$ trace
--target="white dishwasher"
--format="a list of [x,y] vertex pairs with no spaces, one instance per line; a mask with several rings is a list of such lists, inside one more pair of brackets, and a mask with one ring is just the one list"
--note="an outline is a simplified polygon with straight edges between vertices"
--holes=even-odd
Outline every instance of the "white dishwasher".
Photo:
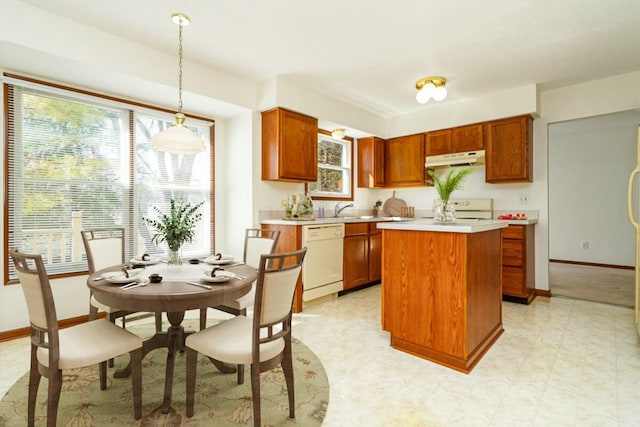
[[344,224],[307,225],[302,227],[302,246],[307,247],[307,251],[302,268],[303,294],[303,301],[309,301],[317,298],[336,293],[343,290],[343,254]]

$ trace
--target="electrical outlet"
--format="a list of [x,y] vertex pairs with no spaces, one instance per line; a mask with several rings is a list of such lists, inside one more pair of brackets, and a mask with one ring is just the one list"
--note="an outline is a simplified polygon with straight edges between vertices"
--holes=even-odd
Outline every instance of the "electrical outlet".
[[529,204],[529,194],[525,193],[520,193],[519,196],[519,203],[522,204]]
[[589,242],[587,241],[582,241],[581,246],[583,250],[588,250],[589,248]]

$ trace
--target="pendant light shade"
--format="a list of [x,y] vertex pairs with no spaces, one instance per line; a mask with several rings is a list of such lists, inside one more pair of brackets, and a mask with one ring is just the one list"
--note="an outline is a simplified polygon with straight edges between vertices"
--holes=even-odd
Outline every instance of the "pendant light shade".
[[177,153],[190,154],[195,154],[205,151],[204,140],[188,129],[184,123],[186,118],[182,112],[182,78],[183,74],[182,67],[183,62],[182,31],[183,27],[190,23],[190,19],[185,15],[176,12],[172,17],[173,22],[177,24],[179,28],[179,73],[178,77],[179,85],[178,98],[179,96],[178,111],[175,116],[175,124],[152,137],[151,144],[155,150]]

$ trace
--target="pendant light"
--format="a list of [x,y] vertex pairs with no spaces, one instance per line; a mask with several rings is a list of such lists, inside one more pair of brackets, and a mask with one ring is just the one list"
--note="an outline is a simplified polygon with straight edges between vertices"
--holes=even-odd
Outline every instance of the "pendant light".
[[182,36],[183,27],[189,25],[190,20],[186,15],[179,13],[174,13],[171,17],[173,22],[179,26],[179,65],[178,84],[179,88],[178,93],[178,111],[175,115],[175,124],[159,133],[154,136],[151,141],[152,147],[157,150],[175,153],[194,154],[202,152],[205,148],[203,139],[198,136],[188,129],[185,124],[185,116],[182,112],[183,103],[182,98],[183,57]]

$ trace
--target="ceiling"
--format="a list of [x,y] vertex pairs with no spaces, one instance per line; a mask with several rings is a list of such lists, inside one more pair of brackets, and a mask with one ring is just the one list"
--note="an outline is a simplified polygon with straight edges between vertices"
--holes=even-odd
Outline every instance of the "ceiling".
[[284,75],[387,118],[434,107],[434,101],[421,105],[415,101],[415,81],[427,75],[442,75],[448,79],[448,102],[534,84],[543,90],[640,70],[640,0],[459,0],[455,1],[413,0],[384,1],[380,0],[112,0],[100,2],[81,0],[21,0],[26,3],[156,49],[177,54],[177,28],[169,16],[175,12],[186,13],[193,21],[184,31],[184,59],[251,81],[259,81]]

